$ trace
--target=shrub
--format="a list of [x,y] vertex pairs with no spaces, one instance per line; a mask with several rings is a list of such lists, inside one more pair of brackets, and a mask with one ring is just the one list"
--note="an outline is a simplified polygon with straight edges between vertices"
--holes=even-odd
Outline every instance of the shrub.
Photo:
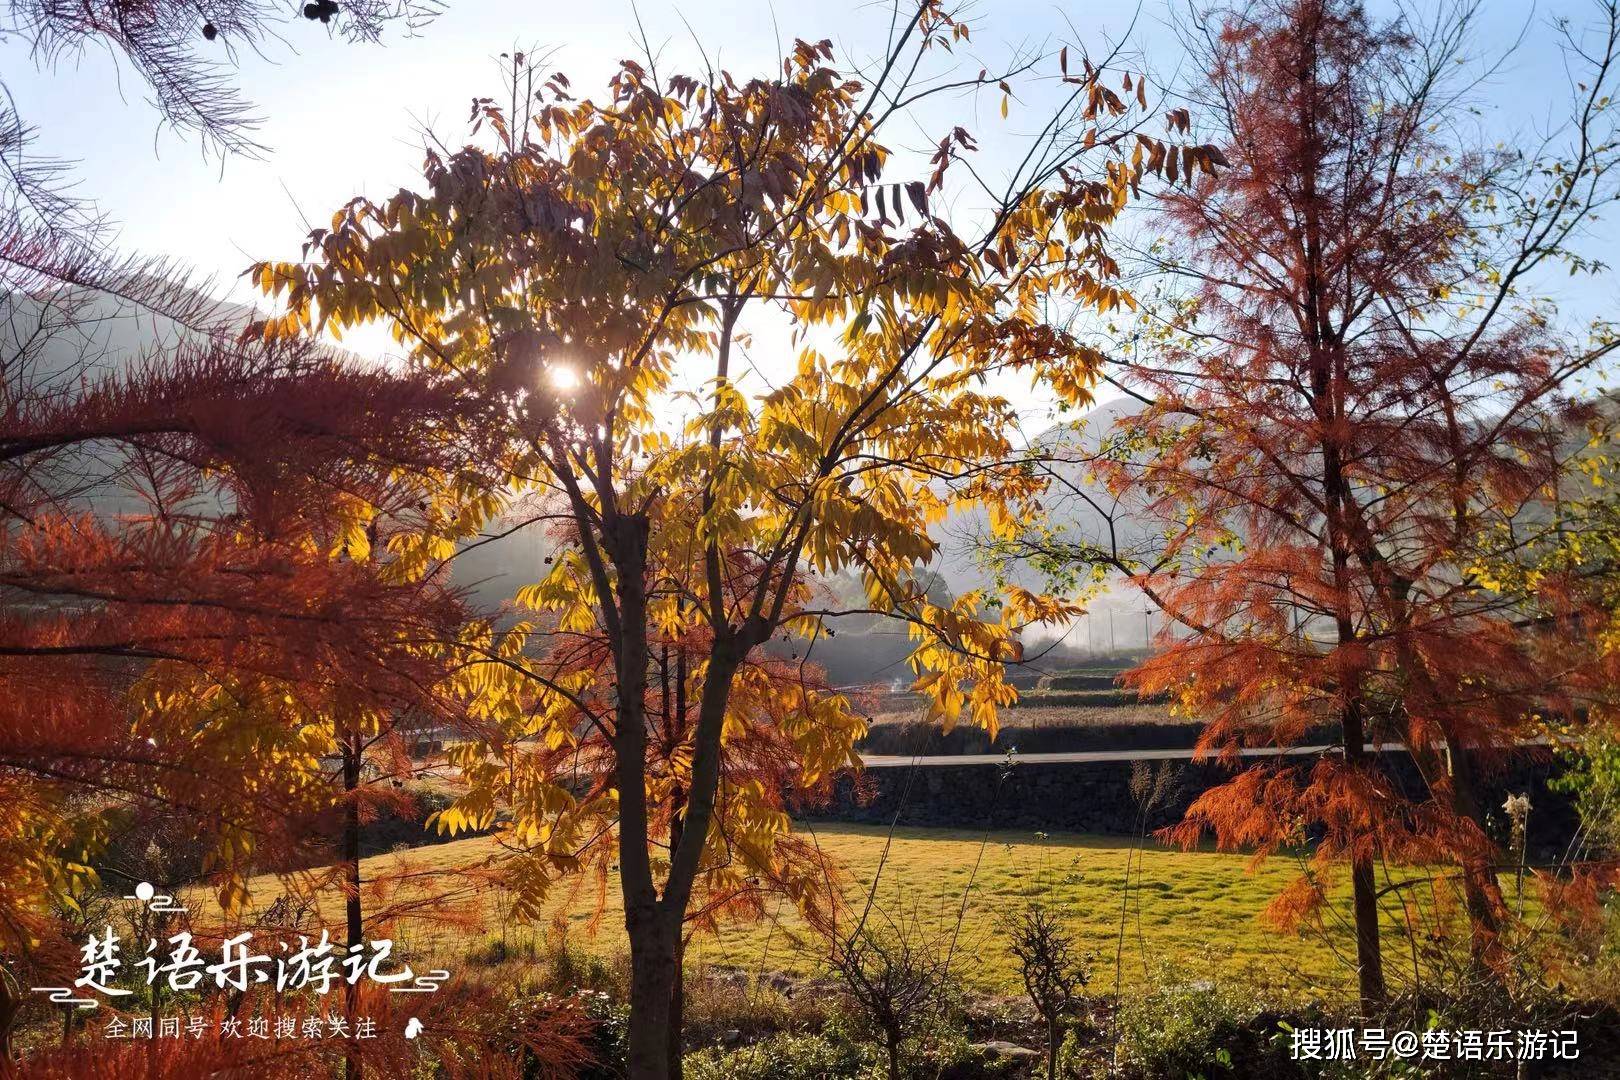
[[624,957],[605,958],[599,954],[563,940],[550,944],[544,952],[544,979],[549,987],[559,992],[582,990],[611,996],[621,1000],[625,997],[628,985],[628,960]]
[[1185,1080],[1189,1077],[1203,1077],[1209,1080],[1298,1075],[1298,1068],[1288,1059],[1287,1046],[1276,1039],[1277,1023],[1252,994],[1240,994],[1207,982],[1162,982],[1122,1001],[1116,1014],[1117,1056],[1112,1075],[1138,1080]]
[[[689,1054],[684,1059],[685,1080],[883,1080],[888,1074],[889,1065],[885,1049],[857,1037],[858,1023],[845,1016],[834,1016],[822,1031],[813,1033],[778,1033],[756,1043],[729,1051],[713,1047]],[[961,1030],[945,1027],[936,1021],[913,1035],[906,1045],[907,1070],[901,1075],[919,1080],[963,1080],[968,1077],[997,1080],[1006,1073],[982,1062]]]
[[532,961],[537,959],[537,951],[532,940],[511,940],[499,935],[491,935],[482,943],[468,948],[464,960],[469,966],[492,967],[516,960]]
[[860,1046],[837,1033],[798,1034],[782,1033],[734,1051],[707,1049],[687,1055],[684,1061],[684,1076],[689,1080],[852,1080],[872,1075],[869,1069],[877,1067]]
[[828,994],[814,989],[790,988],[752,979],[747,973],[724,969],[709,970],[700,966],[686,972],[684,1012],[685,1037],[689,1045],[705,1045],[725,1040],[751,1042],[777,1032],[817,1032],[827,1023],[833,1004]]
[[[518,1080],[608,1080],[618,1074],[613,1064],[622,1060],[623,1013],[599,995],[557,995],[520,990],[510,993],[481,986],[457,1010],[455,1035],[437,1044],[437,1058],[431,1075],[438,1077],[473,1077],[508,1076]],[[376,1075],[400,1075],[397,1071],[382,1068]]]
[[1043,904],[1031,903],[1019,914],[1008,931],[1010,949],[1017,959],[1028,996],[1046,1028],[1048,1080],[1056,1080],[1059,1053],[1065,1024],[1083,1005],[1083,992],[1089,980],[1089,958],[1078,955],[1073,934]]
[[853,1017],[885,1047],[888,1080],[899,1080],[904,1074],[910,1046],[946,1003],[945,943],[913,914],[894,918],[876,906],[852,935],[836,943],[830,961]]

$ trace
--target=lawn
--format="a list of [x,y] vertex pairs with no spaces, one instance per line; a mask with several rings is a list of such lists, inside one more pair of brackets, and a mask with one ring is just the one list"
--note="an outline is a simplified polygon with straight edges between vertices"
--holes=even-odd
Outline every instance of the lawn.
[[[1281,934],[1260,920],[1261,909],[1297,872],[1292,860],[1278,857],[1251,873],[1247,857],[1206,851],[1184,852],[1151,845],[1133,855],[1129,841],[1116,837],[996,832],[989,836],[965,830],[903,829],[896,832],[874,899],[878,918],[911,918],[942,941],[948,941],[967,894],[951,971],[968,985],[989,992],[1015,992],[1018,978],[1003,935],[1010,915],[1032,900],[1042,900],[1064,913],[1086,951],[1094,955],[1094,990],[1112,990],[1118,955],[1121,981],[1127,988],[1163,969],[1187,979],[1242,976],[1296,992],[1343,991],[1353,976],[1341,957],[1353,951],[1344,928],[1296,936]],[[504,915],[500,889],[461,883],[472,918],[458,925],[424,921],[400,926],[393,934],[412,954],[460,971],[471,965],[466,956],[504,935],[512,945],[543,940],[545,929],[518,925]],[[758,924],[726,926],[718,935],[699,935],[688,954],[692,963],[809,975],[816,971],[818,952],[790,911]],[[494,849],[489,839],[475,838],[367,859],[363,870],[368,879],[405,869],[423,883],[456,881],[436,874],[486,862]],[[861,907],[889,832],[881,826],[821,824],[805,831],[851,873],[854,905]],[[623,952],[616,881],[610,881],[598,930],[590,929],[594,901],[586,897],[559,898],[571,941],[603,954]],[[259,879],[252,890],[255,907],[267,904],[282,890],[273,879]],[[1139,860],[1140,876],[1134,870],[1122,937],[1120,931],[1126,869],[1128,858]],[[322,917],[337,921],[335,892],[321,900]],[[1386,939],[1390,963],[1398,963],[1401,944],[1392,933]]]
[[[1183,852],[1152,845],[1134,852],[1121,837],[994,832],[942,829],[898,829],[875,895],[875,909],[889,917],[910,917],[947,942],[967,896],[952,970],[968,985],[991,992],[1017,992],[1020,980],[1004,936],[1010,915],[1037,899],[1061,912],[1094,962],[1094,990],[1112,989],[1118,955],[1122,985],[1132,987],[1164,967],[1185,978],[1230,977],[1236,972],[1300,990],[1348,986],[1351,976],[1322,935],[1282,936],[1259,920],[1266,903],[1296,874],[1293,864],[1278,859],[1250,875],[1247,857],[1207,852]],[[786,936],[767,926],[746,926],[701,943],[694,951],[710,962],[807,971],[815,957],[796,954]],[[813,834],[851,872],[861,903],[881,857],[888,831],[881,826],[817,825]],[[1124,891],[1127,860],[1134,859],[1131,891]],[[1129,902],[1121,946],[1121,913],[1127,894]],[[1337,946],[1349,947],[1349,935],[1338,935]]]

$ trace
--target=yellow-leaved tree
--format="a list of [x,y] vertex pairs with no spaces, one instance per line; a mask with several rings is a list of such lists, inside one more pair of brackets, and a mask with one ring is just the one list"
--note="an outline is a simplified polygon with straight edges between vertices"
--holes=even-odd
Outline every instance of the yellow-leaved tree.
[[[488,474],[448,488],[442,520],[464,521],[469,501],[524,507],[549,523],[559,548],[542,580],[519,593],[536,624],[482,629],[466,643],[483,656],[463,674],[483,736],[454,750],[470,788],[438,821],[443,829],[495,826],[497,809],[525,911],[535,914],[550,884],[582,867],[617,858],[632,961],[628,1075],[665,1078],[678,1068],[679,954],[696,896],[716,899],[755,880],[784,884],[803,905],[815,899],[787,862],[798,856],[775,782],[806,786],[858,762],[852,746],[864,728],[846,700],[814,679],[785,677],[761,647],[778,635],[816,636],[838,608],[817,579],[857,572],[866,585],[861,610],[905,621],[915,640],[911,662],[936,718],[991,728],[1015,694],[1002,675],[1024,625],[1068,619],[1075,609],[1054,598],[1017,590],[931,602],[916,572],[937,554],[935,528],[953,508],[980,507],[999,530],[1037,513],[1041,481],[1015,459],[1016,411],[986,380],[1009,370],[1040,380],[1070,404],[1084,404],[1100,357],[1043,317],[1050,306],[1109,309],[1130,301],[1114,282],[1105,233],[1146,173],[1177,156],[1137,127],[1148,111],[1142,78],[1052,56],[1062,93],[1001,189],[980,185],[982,211],[953,222],[942,208],[974,140],[958,126],[909,167],[881,143],[881,132],[947,91],[998,93],[1005,112],[1017,77],[1035,66],[959,80],[930,69],[969,34],[937,1],[913,5],[869,83],[841,74],[828,43],[797,43],[777,74],[753,79],[661,73],[653,61],[622,63],[603,100],[575,100],[566,79],[514,68],[512,104],[475,103],[475,145],[427,153],[424,189],[349,204],[309,240],[306,263],[255,266],[258,283],[288,305],[263,328],[270,337],[385,322],[418,359],[458,374],[468,392],[505,401],[504,452]],[[797,354],[769,392],[749,398],[736,383],[741,338],[758,317],[789,322]],[[704,373],[685,424],[670,421],[678,374]]]

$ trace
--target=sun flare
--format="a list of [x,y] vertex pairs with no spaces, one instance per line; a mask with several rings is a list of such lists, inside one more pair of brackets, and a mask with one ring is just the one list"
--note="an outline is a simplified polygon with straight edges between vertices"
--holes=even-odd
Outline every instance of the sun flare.
[[573,366],[561,364],[553,364],[548,367],[546,373],[546,379],[552,388],[561,392],[570,392],[579,388],[582,380],[580,374]]

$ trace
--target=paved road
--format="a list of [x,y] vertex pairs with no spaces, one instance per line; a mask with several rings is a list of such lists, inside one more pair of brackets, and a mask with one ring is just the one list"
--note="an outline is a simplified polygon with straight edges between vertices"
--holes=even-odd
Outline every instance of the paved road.
[[[1118,750],[1016,754],[1014,760],[1021,764],[1093,763],[1129,761],[1192,760],[1195,752],[1190,749],[1124,749]],[[915,763],[926,766],[975,765],[999,764],[1007,760],[1006,754],[961,754],[957,755],[934,755],[915,757],[900,755],[862,755],[863,763],[869,768],[906,767]],[[1284,748],[1245,748],[1240,751],[1243,757],[1306,756],[1339,750],[1335,746],[1315,745]],[[1368,744],[1368,752],[1405,752],[1402,744],[1386,744],[1379,746]]]

